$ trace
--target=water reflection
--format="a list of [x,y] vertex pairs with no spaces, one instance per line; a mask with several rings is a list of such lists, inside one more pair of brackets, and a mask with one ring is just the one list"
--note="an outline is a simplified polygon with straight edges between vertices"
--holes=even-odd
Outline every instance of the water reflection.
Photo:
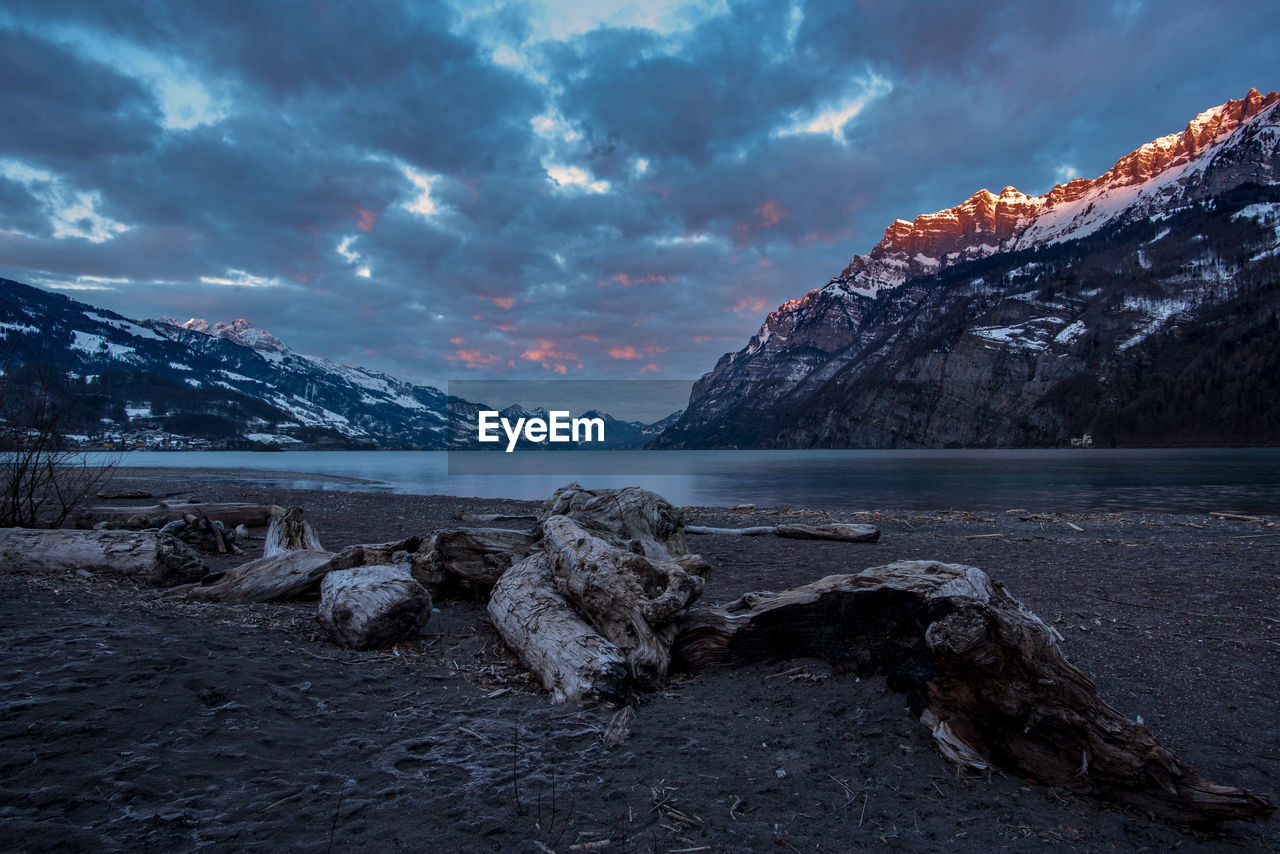
[[124,468],[178,467],[218,470],[220,479],[299,488],[377,490],[411,493],[540,499],[571,479],[590,487],[645,486],[680,504],[724,506],[736,504],[853,509],[964,509],[1101,510],[1280,512],[1280,449],[1100,450],[757,451],[568,452],[518,455],[484,454],[483,473],[451,474],[446,452],[296,452],[273,454],[242,452],[131,452],[122,458]]

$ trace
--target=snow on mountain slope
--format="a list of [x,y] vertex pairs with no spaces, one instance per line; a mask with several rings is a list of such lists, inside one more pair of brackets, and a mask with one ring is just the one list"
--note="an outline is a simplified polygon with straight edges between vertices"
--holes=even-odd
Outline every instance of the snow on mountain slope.
[[1037,197],[1008,186],[997,195],[983,189],[953,208],[916,217],[912,223],[900,219],[888,227],[881,242],[867,255],[858,255],[826,288],[836,293],[872,295],[948,265],[1006,251],[1084,237],[1120,217],[1144,216],[1196,198],[1206,168],[1219,153],[1249,136],[1240,132],[1252,125],[1274,145],[1276,112],[1273,108],[1280,98],[1276,91],[1264,96],[1252,88],[1244,99],[1230,101],[1197,115],[1183,131],[1152,140],[1120,159],[1109,171],[1094,179],[1076,178]]
[[[95,393],[122,398],[122,412],[132,421],[144,421],[153,407],[172,416],[188,410],[242,422],[244,435],[266,433],[261,424],[272,423],[272,436],[311,431],[339,435],[356,442],[398,446],[445,447],[445,395],[434,387],[417,386],[375,371],[296,353],[277,337],[241,319],[215,325],[196,318],[183,322],[170,318],[140,322],[16,282],[0,279],[0,336],[20,346],[18,355],[73,369],[77,375],[107,376],[130,386],[126,389],[95,388]],[[165,392],[175,387],[188,389],[188,393]],[[128,379],[135,374],[149,376],[151,380]],[[134,400],[145,393],[155,400]]]
[[[912,281],[966,261],[1083,238],[1111,224],[1165,216],[1181,207],[1246,181],[1273,183],[1280,174],[1280,93],[1261,94],[1253,88],[1243,99],[1230,101],[1201,113],[1181,131],[1149,142],[1119,160],[1109,171],[1094,179],[1076,178],[1037,197],[1006,186],[997,196],[984,188],[956,207],[918,216],[912,222],[897,220],[887,228],[883,239],[867,255],[858,255],[825,286],[781,305],[769,314],[743,353],[753,354],[766,349],[766,344],[795,323],[788,315],[812,311],[824,295],[856,303],[858,297],[875,297]],[[843,347],[847,335],[836,334]]]
[[[1142,145],[1097,179],[1076,179],[1035,197],[1006,186],[998,195],[984,189],[954,208],[893,223],[871,253],[860,255],[826,285],[778,307],[740,351],[727,353],[694,387],[685,415],[654,443],[662,447],[899,447],[1062,443],[1065,429],[1108,430],[1115,441],[1259,442],[1275,396],[1254,386],[1272,368],[1280,250],[1280,94],[1250,94],[1202,113],[1182,131]],[[1218,412],[1248,413],[1248,419],[1222,421]],[[1167,413],[1160,408],[1170,395],[1179,400]]]

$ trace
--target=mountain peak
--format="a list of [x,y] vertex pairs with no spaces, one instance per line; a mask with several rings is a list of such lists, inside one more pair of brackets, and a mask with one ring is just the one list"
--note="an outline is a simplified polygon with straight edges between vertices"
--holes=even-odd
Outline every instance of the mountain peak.
[[1231,137],[1242,125],[1280,101],[1280,93],[1263,94],[1252,88],[1243,99],[1229,101],[1200,113],[1181,130],[1144,144],[1118,160],[1110,170],[1094,179],[1075,178],[1038,196],[1030,196],[1011,186],[1003,187],[998,196],[983,188],[955,207],[917,216],[913,221],[898,219],[887,228],[883,239],[867,255],[857,255],[827,287],[869,296],[910,279],[958,262],[986,256],[1001,251],[1063,239],[1084,226],[1095,228],[1109,216],[1117,214],[1137,195],[1132,188],[1140,190],[1173,171],[1187,166]]
[[212,325],[206,319],[192,317],[183,323],[174,318],[161,318],[159,322],[191,331],[226,339],[261,352],[284,354],[292,351],[278,338],[266,330],[255,328],[246,318],[237,318],[230,322],[219,321]]

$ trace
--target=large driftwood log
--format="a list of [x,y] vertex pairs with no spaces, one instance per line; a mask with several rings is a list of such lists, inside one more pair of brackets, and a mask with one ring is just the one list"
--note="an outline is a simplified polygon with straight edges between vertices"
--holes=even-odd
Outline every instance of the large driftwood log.
[[[701,594],[710,566],[700,557],[688,554],[680,510],[654,493],[642,489],[588,490],[573,484],[560,489],[546,502],[532,541],[517,539],[522,548],[532,544],[534,554],[508,568],[493,589],[490,601],[490,617],[506,642],[560,699],[617,695],[628,676],[638,687],[655,688],[665,676],[670,662],[670,648],[679,615]],[[484,552],[486,534],[465,542],[468,547]],[[516,596],[533,596],[532,605],[520,606]],[[625,660],[624,674],[619,675],[614,665]],[[531,607],[537,623],[529,625]]]
[[570,516],[581,526],[617,545],[623,545],[651,557],[663,558],[689,554],[681,510],[653,492],[637,487],[614,489],[586,490],[575,482],[559,489],[544,504],[541,520],[556,516]]
[[775,535],[782,538],[824,540],[859,543],[879,541],[880,533],[874,526],[848,523],[826,523],[817,525],[793,524],[779,524],[774,531]]
[[396,566],[365,566],[329,572],[323,579],[317,617],[322,626],[342,645],[355,649],[371,649],[389,646],[415,637],[430,616],[432,604],[428,591],[412,577],[408,565],[408,553],[400,552]]
[[759,536],[774,535],[776,531],[776,526],[768,525],[731,528],[710,526],[686,525],[685,530],[686,534],[703,535],[725,535],[748,536]]
[[[632,679],[641,687],[654,688],[665,678],[670,662],[670,647],[675,634],[675,619],[701,594],[710,565],[697,556],[660,557],[656,539],[646,547],[640,546],[641,536],[622,540],[629,548],[621,548],[583,527],[575,518],[557,515],[545,519],[540,526],[543,548],[550,561],[558,589],[603,636],[624,652]],[[635,553],[643,548],[652,556]]]
[[1065,660],[1049,627],[975,567],[905,560],[852,575],[836,575],[781,593],[748,594],[725,608],[693,611],[683,620],[674,646],[677,661],[689,668],[783,656],[811,656],[848,662],[862,670],[886,672],[891,686],[906,692],[913,710],[932,731],[941,751],[951,760],[976,767],[998,765],[1050,785],[1145,808],[1165,818],[1185,823],[1264,818],[1275,811],[1271,798],[1242,789],[1217,785],[1178,761],[1145,726],[1129,720],[1100,699],[1091,680]]
[[325,575],[333,568],[334,555],[328,552],[311,550],[295,550],[257,559],[225,571],[204,576],[199,583],[173,589],[172,595],[182,595],[195,600],[236,603],[280,601],[294,598],[316,588]]
[[208,568],[192,549],[172,536],[155,532],[62,530],[46,530],[8,528],[0,530],[0,565],[9,571],[53,573],[79,570],[133,578],[144,584],[163,587],[189,582],[204,576]]
[[535,535],[531,532],[498,528],[462,528],[436,531],[427,543],[424,558],[415,564],[415,578],[429,587],[442,587],[452,577],[468,581],[486,588],[492,587],[506,570],[533,552]]
[[126,523],[135,517],[148,520],[162,518],[170,521],[184,518],[188,514],[202,514],[212,520],[222,521],[224,525],[232,528],[241,524],[251,527],[267,525],[271,514],[271,505],[262,505],[242,503],[178,503],[161,502],[156,505],[146,506],[94,506],[86,508],[77,515],[76,524],[77,528],[91,528],[100,521]]
[[550,692],[553,704],[571,700],[580,703],[619,699],[625,691],[627,672],[625,657],[618,648],[606,640],[578,615],[556,588],[549,560],[543,552],[537,552],[511,567],[493,587],[487,608],[492,622],[508,646],[517,652],[525,665]]
[[296,506],[281,512],[279,507],[273,508],[264,545],[264,557],[270,557],[284,552],[298,550],[324,551],[312,527],[303,517],[302,508]]
[[338,554],[309,549],[286,551],[251,561],[223,572],[206,576],[197,584],[175,589],[173,593],[205,601],[232,602],[256,602],[279,601],[316,595],[324,577],[330,572],[368,565],[390,565],[396,552],[416,552],[422,544],[422,537],[410,537],[402,540],[379,544],[351,545]]

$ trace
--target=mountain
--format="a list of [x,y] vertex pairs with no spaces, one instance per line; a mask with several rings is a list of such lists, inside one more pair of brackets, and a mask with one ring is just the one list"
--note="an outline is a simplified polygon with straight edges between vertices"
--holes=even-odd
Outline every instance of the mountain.
[[997,196],[984,189],[954,208],[891,224],[879,244],[821,287],[778,307],[741,351],[727,354],[695,385],[685,414],[653,443],[655,447],[846,447],[1055,446],[1087,432],[1104,444],[1275,444],[1280,441],[1280,405],[1272,390],[1280,371],[1280,227],[1280,94],[1249,94],[1198,115],[1184,130],[1140,146],[1099,178],[1074,180],[1035,197],[1007,186]]
[[[212,324],[202,319],[136,320],[0,277],[0,359],[8,388],[29,380],[53,389],[60,406],[72,406],[68,432],[83,442],[158,448],[254,447],[313,448],[406,447],[440,449],[474,446],[477,412],[498,407],[448,397],[435,387],[414,385],[379,372],[297,353],[275,336],[243,319]],[[593,410],[577,417],[602,417],[607,441],[590,448],[639,448],[662,432],[671,417],[652,425],[618,420]],[[546,409],[509,406],[499,411],[504,418],[547,417]]]
[[63,393],[78,399],[76,430],[82,435],[156,446],[187,446],[186,438],[231,447],[261,442],[310,447],[410,446],[428,448],[445,448],[445,395],[434,387],[416,386],[375,371],[295,353],[276,337],[242,319],[214,325],[195,319],[180,323],[174,319],[139,321],[7,279],[0,279],[0,325],[7,373],[39,367],[45,377],[71,375]]

